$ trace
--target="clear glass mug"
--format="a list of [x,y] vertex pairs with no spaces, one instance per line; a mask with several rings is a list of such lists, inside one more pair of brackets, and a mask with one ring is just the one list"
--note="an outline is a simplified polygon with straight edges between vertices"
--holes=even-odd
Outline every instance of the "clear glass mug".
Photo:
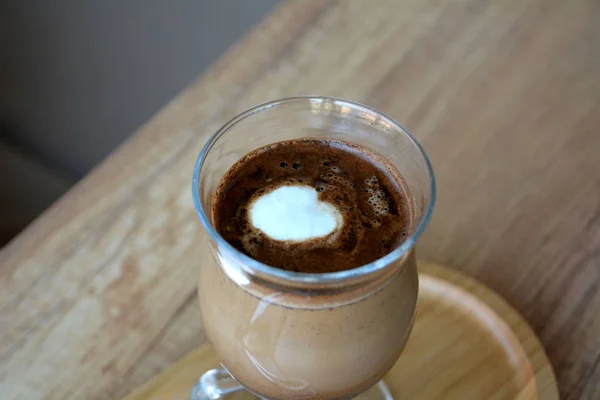
[[[341,399],[357,397],[391,398],[389,391],[381,380],[398,359],[412,329],[418,293],[418,277],[414,251],[415,242],[425,229],[432,214],[435,198],[435,183],[431,164],[419,143],[397,122],[369,107],[346,100],[326,97],[296,97],[277,100],[252,108],[231,119],[208,140],[196,162],[193,178],[193,200],[198,215],[208,234],[208,245],[215,260],[202,260],[199,279],[199,298],[204,329],[224,368],[209,371],[202,376],[192,391],[192,399],[215,399],[242,389],[266,399],[301,398]],[[236,250],[219,235],[212,223],[211,202],[219,181],[233,164],[247,153],[259,147],[279,141],[307,137],[332,138],[361,144],[383,156],[397,168],[405,180],[412,212],[408,237],[400,247],[378,260],[354,269],[335,273],[311,274],[284,271],[261,263]]]

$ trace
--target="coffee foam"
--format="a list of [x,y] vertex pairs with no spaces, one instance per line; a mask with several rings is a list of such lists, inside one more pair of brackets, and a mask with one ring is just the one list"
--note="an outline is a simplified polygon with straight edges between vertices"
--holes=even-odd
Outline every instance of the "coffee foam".
[[342,214],[333,204],[319,199],[317,191],[313,187],[302,185],[295,185],[291,186],[282,186],[258,196],[248,207],[248,217],[250,224],[272,240],[295,242],[303,242],[325,237],[342,227],[344,220]]
[[389,202],[386,196],[384,191],[382,189],[376,176],[372,176],[364,180],[367,187],[365,192],[369,193],[368,203],[371,207],[375,215],[384,215],[388,214],[390,209]]

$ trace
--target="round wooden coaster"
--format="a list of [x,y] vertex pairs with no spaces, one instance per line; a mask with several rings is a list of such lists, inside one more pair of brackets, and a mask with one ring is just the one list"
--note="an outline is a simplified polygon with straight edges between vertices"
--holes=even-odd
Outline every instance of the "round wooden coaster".
[[[557,400],[559,396],[556,382],[551,365],[537,337],[523,317],[498,295],[481,283],[459,272],[429,263],[419,262],[420,292],[415,324],[407,345],[398,362],[386,376],[385,381],[391,390],[393,397],[400,400],[429,400],[433,399],[454,400],[503,399],[535,400]],[[147,399],[189,399],[189,393],[198,377],[205,371],[219,366],[218,359],[211,346],[204,344],[143,387],[126,396],[128,400]],[[227,398],[233,400],[256,398],[245,392],[238,392]]]
[[388,374],[385,380],[396,399],[498,399],[525,399],[554,400],[559,398],[557,386],[553,371],[545,352],[534,332],[522,316],[501,297],[478,281],[454,270],[428,263],[419,262],[420,293],[415,324],[407,345],[398,362]]

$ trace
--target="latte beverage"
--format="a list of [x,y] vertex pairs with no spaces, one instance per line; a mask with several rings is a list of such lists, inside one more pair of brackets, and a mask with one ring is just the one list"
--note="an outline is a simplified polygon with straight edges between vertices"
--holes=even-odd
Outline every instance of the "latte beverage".
[[[400,259],[373,274],[368,282],[323,290],[308,281],[294,290],[280,291],[261,280],[242,277],[231,264],[235,257],[220,256],[219,266],[201,269],[199,290],[201,310],[207,336],[220,356],[224,367],[245,387],[268,398],[315,398],[322,399],[351,398],[379,381],[397,360],[409,334],[414,315],[418,283],[414,254],[410,251]],[[411,232],[412,206],[406,184],[398,171],[382,157],[365,147],[352,143],[330,139],[307,138],[280,142],[256,149],[237,161],[222,178],[212,201],[212,224],[223,239],[250,259],[284,271],[318,275],[346,271],[377,262],[399,247]]]

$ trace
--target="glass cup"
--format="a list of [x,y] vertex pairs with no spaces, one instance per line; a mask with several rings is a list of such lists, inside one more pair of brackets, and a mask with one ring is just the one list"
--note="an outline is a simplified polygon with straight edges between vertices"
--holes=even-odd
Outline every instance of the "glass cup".
[[[390,118],[369,107],[349,101],[330,97],[295,97],[272,101],[253,108],[231,119],[208,140],[196,162],[192,187],[196,212],[208,234],[208,244],[214,260],[202,260],[199,279],[199,298],[204,330],[222,363],[222,368],[206,372],[193,389],[191,399],[215,399],[242,389],[266,399],[303,398],[342,399],[357,397],[391,399],[390,392],[381,380],[399,358],[412,328],[417,300],[418,278],[414,246],[429,222],[435,201],[435,183],[431,165],[423,149],[407,130]],[[265,265],[238,251],[221,237],[212,223],[211,212],[212,200],[220,180],[232,165],[243,156],[256,148],[279,141],[309,137],[337,139],[357,143],[376,152],[393,164],[404,178],[411,212],[409,233],[402,245],[380,259],[351,270],[319,274],[290,272]]]

